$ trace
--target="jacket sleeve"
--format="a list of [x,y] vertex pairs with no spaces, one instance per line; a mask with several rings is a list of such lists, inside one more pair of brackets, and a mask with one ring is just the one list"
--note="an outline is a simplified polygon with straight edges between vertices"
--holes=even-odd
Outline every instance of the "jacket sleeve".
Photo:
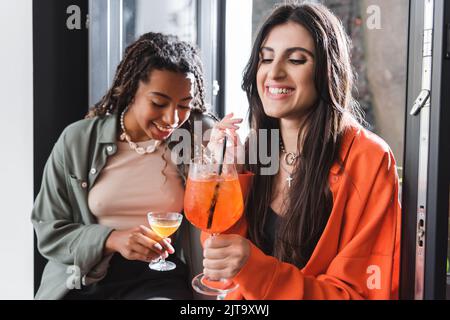
[[[318,272],[299,268],[291,264],[282,262],[273,257],[266,255],[252,243],[250,258],[233,280],[240,285],[238,291],[229,295],[227,299],[244,298],[248,300],[277,299],[289,300],[306,299],[387,299],[397,298],[400,236],[399,229],[400,205],[398,199],[398,182],[393,155],[389,150],[381,159],[361,159],[355,166],[364,183],[356,185],[362,187],[352,195],[345,205],[345,215],[352,215],[354,222],[344,221],[346,225],[345,235],[341,235],[338,254]],[[363,161],[372,161],[370,167],[362,176]],[[334,203],[338,208],[340,204]]]
[[81,270],[82,274],[85,274],[102,259],[104,244],[112,229],[98,224],[85,225],[77,222],[74,218],[74,213],[69,197],[69,192],[67,178],[68,174],[64,167],[64,132],[54,147],[44,169],[41,189],[35,200],[31,218],[37,237],[37,244],[40,253],[49,260],[68,265],[77,265]]

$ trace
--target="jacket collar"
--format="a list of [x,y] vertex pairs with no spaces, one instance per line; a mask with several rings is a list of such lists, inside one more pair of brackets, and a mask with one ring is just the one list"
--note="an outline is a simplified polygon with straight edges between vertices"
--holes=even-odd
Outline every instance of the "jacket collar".
[[[355,138],[359,133],[362,128],[360,125],[352,125],[345,129],[345,131],[341,145],[340,156],[341,160],[345,167],[345,165],[352,145],[355,139]],[[335,162],[330,170],[331,173],[336,175],[340,173],[341,168],[339,164]]]
[[117,141],[118,123],[118,117],[119,117],[117,112],[114,113],[106,116],[102,119],[101,119],[99,138],[98,142],[101,143],[114,143]]

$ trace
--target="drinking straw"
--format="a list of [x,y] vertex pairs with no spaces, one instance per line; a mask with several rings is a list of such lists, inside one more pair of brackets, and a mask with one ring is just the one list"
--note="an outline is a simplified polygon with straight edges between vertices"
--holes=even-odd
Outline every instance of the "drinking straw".
[[[214,213],[218,198],[220,185],[220,179],[215,186],[214,194],[211,203],[209,211],[209,213],[207,225],[207,229],[210,229],[212,225],[214,216]],[[222,175],[224,158],[225,158],[227,139],[227,137],[225,136],[223,145],[223,149],[219,163],[219,170],[218,174],[219,178]]]

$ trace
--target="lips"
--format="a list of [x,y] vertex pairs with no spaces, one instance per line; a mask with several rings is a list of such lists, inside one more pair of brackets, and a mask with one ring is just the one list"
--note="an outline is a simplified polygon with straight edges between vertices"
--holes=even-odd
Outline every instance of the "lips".
[[265,89],[266,94],[270,99],[277,100],[281,100],[289,97],[292,96],[295,91],[295,89],[291,87],[278,85],[269,85],[271,86],[266,86],[266,91]]
[[153,138],[157,140],[163,140],[167,138],[175,129],[174,127],[169,127],[160,125],[157,123],[156,122],[152,122],[152,123],[154,130],[152,130],[153,134]]
[[290,94],[293,90],[294,89],[288,88],[277,88],[269,87],[268,90],[271,94]]
[[176,128],[164,126],[160,125],[155,122],[152,122],[160,131],[165,132],[170,132],[174,130]]

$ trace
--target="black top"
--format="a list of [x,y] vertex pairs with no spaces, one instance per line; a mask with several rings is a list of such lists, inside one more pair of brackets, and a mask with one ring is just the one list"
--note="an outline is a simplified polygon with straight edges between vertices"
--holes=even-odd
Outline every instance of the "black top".
[[189,276],[189,272],[187,267],[179,258],[171,254],[167,260],[176,263],[176,269],[162,272],[149,269],[148,263],[140,261],[131,261],[124,258],[118,253],[115,253],[111,259],[107,274],[104,279],[89,286],[83,286],[81,290],[70,290],[62,300],[146,300],[150,299],[191,300],[193,299]]
[[279,225],[280,220],[280,216],[269,206],[265,223],[263,227],[264,236],[262,243],[262,249],[265,254],[273,256],[274,246],[275,241],[277,232]]

